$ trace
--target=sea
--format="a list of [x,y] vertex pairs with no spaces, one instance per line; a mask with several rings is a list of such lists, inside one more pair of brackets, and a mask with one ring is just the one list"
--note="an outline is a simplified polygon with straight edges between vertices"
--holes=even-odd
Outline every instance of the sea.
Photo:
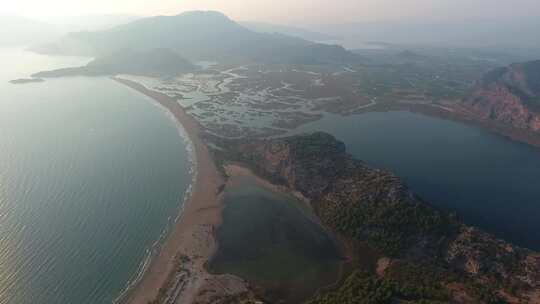
[[8,80],[27,77],[38,71],[85,64],[91,59],[74,57],[53,57],[35,54],[20,48],[1,48],[0,53],[0,303],[35,304],[56,304],[113,303],[143,271],[147,261],[179,214],[193,179],[193,157],[191,145],[183,130],[166,111],[144,96],[107,78],[88,78],[80,77],[48,80],[42,83],[12,84]]

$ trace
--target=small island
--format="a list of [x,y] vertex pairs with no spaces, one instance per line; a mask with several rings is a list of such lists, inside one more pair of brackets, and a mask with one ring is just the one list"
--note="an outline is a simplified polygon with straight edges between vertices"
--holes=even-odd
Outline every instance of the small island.
[[45,80],[41,78],[22,78],[20,79],[16,79],[9,81],[9,83],[14,84],[22,84],[33,83],[37,83],[44,82]]

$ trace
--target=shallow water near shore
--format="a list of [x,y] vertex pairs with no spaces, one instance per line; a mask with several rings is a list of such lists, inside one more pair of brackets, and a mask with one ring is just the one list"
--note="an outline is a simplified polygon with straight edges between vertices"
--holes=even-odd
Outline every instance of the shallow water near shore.
[[323,120],[303,126],[293,131],[294,134],[317,131],[329,132],[345,143],[349,153],[375,167],[387,169],[401,177],[414,192],[440,208],[455,211],[469,224],[475,225],[500,237],[519,245],[540,251],[540,173],[540,149],[516,142],[482,129],[459,123],[407,112],[373,112],[351,116],[327,115]]
[[235,177],[235,185],[227,188],[225,195],[225,208],[223,212],[223,225],[216,230],[220,249],[210,265],[210,269],[217,273],[233,273],[263,288],[271,297],[286,299],[288,303],[299,303],[318,289],[332,284],[337,280],[341,260],[333,242],[326,233],[305,214],[297,200],[291,197],[276,193],[260,186],[252,176]]
[[150,99],[106,78],[76,78],[48,80],[42,83],[14,85],[7,82],[12,79],[23,78],[36,71],[84,64],[89,59],[79,58],[40,56],[17,49],[0,49],[0,174],[0,303],[34,304],[67,303],[111,303],[136,274],[152,246],[177,215],[182,201],[192,179],[189,145],[178,126],[167,114]]

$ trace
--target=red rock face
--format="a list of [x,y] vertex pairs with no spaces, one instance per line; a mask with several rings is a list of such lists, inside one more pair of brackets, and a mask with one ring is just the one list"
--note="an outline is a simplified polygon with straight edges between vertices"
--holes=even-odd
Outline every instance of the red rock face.
[[487,75],[482,84],[477,86],[469,98],[465,99],[463,104],[468,111],[479,119],[484,120],[490,120],[518,129],[540,133],[540,114],[534,104],[540,96],[537,91],[529,86],[530,81],[529,76],[524,71],[524,63],[495,71]]
[[487,89],[481,88],[474,92],[472,98],[466,101],[465,105],[467,106],[468,110],[475,114],[480,118],[484,120],[494,120],[519,129],[523,129],[536,132],[540,131],[540,117],[539,113],[533,111],[525,104],[521,98],[511,93],[507,87],[501,86],[495,86]]

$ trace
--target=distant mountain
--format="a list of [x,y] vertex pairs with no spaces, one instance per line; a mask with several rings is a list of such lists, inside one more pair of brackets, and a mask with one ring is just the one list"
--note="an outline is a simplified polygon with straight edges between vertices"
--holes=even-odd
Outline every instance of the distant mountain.
[[347,23],[328,25],[318,25],[314,30],[341,37],[340,43],[347,48],[361,48],[364,43],[370,41],[381,41],[398,44],[409,45],[423,45],[465,47],[532,47],[536,48],[540,47],[540,18],[503,19],[489,20],[440,21],[394,22],[369,22]]
[[413,61],[420,60],[424,60],[429,57],[409,50],[405,50],[396,54],[395,56],[401,59],[410,60],[415,60]]
[[277,33],[290,36],[295,37],[301,38],[306,40],[319,42],[326,41],[337,40],[337,37],[319,32],[309,30],[297,27],[286,26],[267,23],[259,22],[240,22],[239,24],[255,32],[264,33]]
[[51,19],[49,22],[63,29],[65,33],[80,31],[90,31],[103,30],[134,21],[141,18],[140,16],[117,14],[108,14],[106,15],[86,15],[67,17],[60,17]]
[[510,66],[496,69],[486,74],[482,80],[474,89],[469,97],[464,100],[463,104],[469,112],[483,120],[491,120],[518,129],[540,133],[540,60],[534,61],[510,65]]
[[315,43],[302,39],[279,34],[256,33],[238,24],[219,12],[208,12],[196,11],[184,13],[176,16],[161,16],[142,19],[106,30],[101,31],[72,33],[57,43],[41,46],[33,50],[41,53],[97,56],[124,49],[144,50],[150,48],[166,48],[174,50],[184,57],[194,60],[251,60],[265,62],[321,64],[351,61],[358,57],[341,47]]
[[195,70],[196,67],[173,51],[166,49],[153,49],[155,50],[141,52],[128,50],[119,51],[109,55],[97,58],[84,67],[65,68],[51,71],[45,71],[34,74],[32,77],[47,78],[73,76],[98,76],[124,74],[151,76],[174,76],[178,74]]
[[36,43],[43,43],[50,40],[58,39],[61,35],[61,31],[56,27],[52,25],[15,15],[0,15],[0,46],[15,46],[28,45]]

